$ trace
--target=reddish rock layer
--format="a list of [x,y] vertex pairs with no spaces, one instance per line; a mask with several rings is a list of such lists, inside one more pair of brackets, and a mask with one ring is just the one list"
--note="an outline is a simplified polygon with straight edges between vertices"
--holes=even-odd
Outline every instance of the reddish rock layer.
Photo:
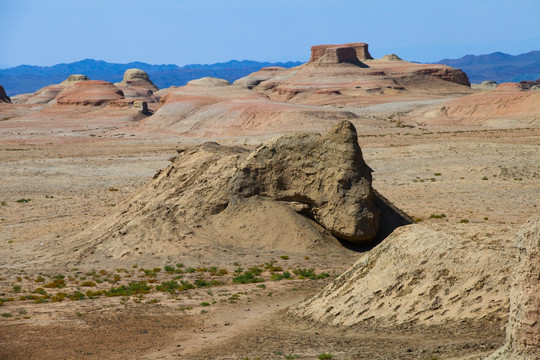
[[373,59],[370,54],[368,50],[368,44],[364,43],[347,43],[349,44],[335,45],[317,45],[311,47],[311,53],[310,64],[317,61],[326,54],[331,53],[341,53],[341,58],[349,59],[355,55],[357,60]]
[[77,83],[72,86],[65,89],[57,98],[57,105],[69,105],[98,106],[114,100],[124,99],[124,95],[123,92],[111,83],[105,81],[93,80],[83,81]]

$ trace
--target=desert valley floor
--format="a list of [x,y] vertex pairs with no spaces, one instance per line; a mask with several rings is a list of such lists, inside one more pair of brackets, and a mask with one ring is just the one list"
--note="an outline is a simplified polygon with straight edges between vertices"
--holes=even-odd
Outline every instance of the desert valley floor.
[[[148,101],[151,117],[122,105],[103,107],[86,104],[45,104],[0,104],[0,359],[175,359],[483,359],[504,344],[513,266],[516,261],[515,238],[523,224],[540,210],[540,116],[538,92],[454,89],[454,83],[444,91],[425,93],[386,88],[374,94],[330,89],[306,97],[291,80],[273,94],[229,84],[231,95],[225,95],[217,84],[195,84],[172,90],[161,103]],[[153,247],[144,247],[144,232],[119,234],[107,249],[123,254],[106,257],[99,246],[85,248],[87,240],[104,239],[95,224],[109,223],[144,189],[149,189],[156,174],[187,152],[208,140],[253,151],[264,141],[282,133],[309,132],[325,133],[345,116],[355,125],[364,161],[373,171],[373,187],[415,222],[398,229],[381,244],[355,245],[344,242],[298,249],[293,243],[303,241],[297,222],[290,231],[279,226],[280,217],[273,218],[269,203],[264,216],[274,226],[265,230],[289,236],[274,247],[268,233],[244,230],[253,243],[235,246],[230,229],[221,233],[225,241],[218,247],[197,238],[201,224],[179,229],[181,251],[170,251],[171,242],[154,238]],[[348,305],[366,310],[358,313],[334,304],[319,315],[318,311],[340,297],[325,300],[337,278],[363,257],[368,264],[374,258],[367,275],[359,275],[356,299]],[[165,120],[175,111],[183,111],[190,130],[179,122]],[[130,235],[142,238],[140,247],[127,249]],[[385,285],[381,292],[362,284],[365,279]],[[417,90],[420,79],[403,83]],[[231,218],[231,225],[243,229],[238,218]],[[221,131],[212,118],[225,122]],[[254,211],[245,214],[263,222]],[[264,116],[274,122],[264,128]],[[285,85],[296,89],[294,99]]]

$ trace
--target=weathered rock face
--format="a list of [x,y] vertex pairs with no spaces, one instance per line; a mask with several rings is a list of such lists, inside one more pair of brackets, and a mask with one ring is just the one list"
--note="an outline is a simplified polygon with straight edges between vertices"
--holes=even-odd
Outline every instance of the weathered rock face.
[[258,195],[284,201],[293,201],[305,204],[306,208],[305,212],[337,237],[353,242],[367,241],[375,237],[378,229],[379,213],[371,187],[371,169],[365,164],[357,139],[356,130],[350,122],[343,121],[337,124],[329,133],[322,137],[309,134],[287,135],[267,142],[256,150],[239,167],[239,171],[231,180],[230,193],[243,197]]
[[366,253],[348,270],[319,293],[292,307],[289,312],[295,316],[328,325],[348,327],[358,325],[366,325],[383,328],[402,325],[435,326],[443,324],[459,324],[463,321],[474,321],[484,318],[492,324],[503,323],[508,307],[509,272],[514,261],[514,255],[505,250],[506,240],[492,238],[488,241],[476,238],[463,237],[463,232],[455,235],[433,230],[423,224],[413,224],[395,230],[392,234],[370,251]]
[[510,310],[507,328],[506,344],[488,359],[493,360],[513,359],[518,360],[535,360],[540,358],[540,217],[536,216],[528,221],[522,228],[516,238],[516,247],[518,251],[518,260],[514,268],[512,288],[510,292]]
[[350,44],[334,45],[317,45],[311,47],[311,54],[310,63],[314,63],[327,56],[333,58],[338,62],[348,62],[369,59],[373,59],[368,50],[368,44],[364,43],[348,43]]
[[0,102],[3,102],[10,103],[11,101],[10,97],[8,96],[7,95],[4,88],[0,84]]
[[159,91],[158,87],[151,81],[148,74],[144,71],[136,68],[128,69],[124,72],[123,80],[120,82],[114,85],[121,86],[140,87],[154,91]]
[[123,92],[111,83],[105,81],[91,80],[86,81],[81,81],[76,83],[72,86],[66,88],[57,96],[57,105],[83,105],[98,106],[114,100],[124,99],[124,95]]

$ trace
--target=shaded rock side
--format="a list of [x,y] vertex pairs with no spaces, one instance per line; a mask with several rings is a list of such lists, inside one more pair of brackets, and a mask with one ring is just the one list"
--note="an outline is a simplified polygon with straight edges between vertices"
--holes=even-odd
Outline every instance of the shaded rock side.
[[230,192],[232,196],[248,197],[258,195],[279,200],[300,202],[307,205],[306,214],[330,231],[335,236],[355,243],[368,241],[376,237],[379,220],[379,212],[371,186],[372,179],[371,174],[372,170],[365,164],[357,139],[356,129],[350,122],[344,121],[339,123],[325,136],[306,134],[287,135],[268,141],[253,152],[239,168],[237,173],[231,180]]
[[336,63],[356,61],[357,62],[361,60],[373,59],[368,50],[368,44],[364,43],[347,43],[349,44],[334,45],[317,45],[311,47],[311,52],[310,63],[314,63],[325,57],[335,57]]
[[7,96],[7,95],[4,88],[0,84],[0,102],[11,103],[11,100],[9,96]]
[[507,359],[518,360],[533,360],[540,359],[540,215],[530,219],[522,228],[516,238],[516,246],[518,253],[518,259],[513,272],[513,281],[510,293],[510,309],[506,334],[506,344],[487,359],[492,360],[503,360]]
[[447,324],[459,324],[463,321],[473,321],[483,319],[493,324],[502,323],[508,307],[509,275],[514,258],[512,254],[506,251],[504,240],[484,241],[475,237],[469,239],[433,230],[422,224],[412,224],[397,229],[381,243],[360,258],[352,267],[319,293],[292,307],[289,311],[292,315],[311,321],[333,326],[344,326],[367,325],[381,328],[407,325],[424,326]]

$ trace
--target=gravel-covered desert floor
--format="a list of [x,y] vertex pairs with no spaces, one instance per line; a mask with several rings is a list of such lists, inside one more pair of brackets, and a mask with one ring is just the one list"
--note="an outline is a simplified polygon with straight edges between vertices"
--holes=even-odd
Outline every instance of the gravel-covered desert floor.
[[[353,264],[368,248],[345,249],[341,255],[301,257],[281,252],[250,253],[232,250],[210,260],[203,248],[194,246],[189,256],[177,259],[164,259],[162,264],[145,264],[144,260],[127,268],[121,265],[104,268],[64,267],[55,263],[49,249],[69,249],[70,238],[109,213],[111,209],[152,178],[157,171],[166,167],[180,145],[174,138],[141,139],[117,137],[114,129],[100,129],[101,138],[89,136],[90,130],[65,138],[51,132],[34,141],[31,136],[17,136],[15,131],[3,132],[0,144],[0,306],[0,359],[130,358],[157,359],[181,358],[190,359],[312,359],[329,354],[335,359],[479,359],[504,343],[505,312],[496,318],[479,316],[475,321],[424,326],[390,326],[382,328],[373,324],[336,328],[292,317],[285,309],[314,294]],[[413,128],[370,130],[358,129],[359,141],[366,162],[373,170],[373,187],[424,226],[460,237],[466,241],[479,241],[511,253],[515,234],[528,217],[538,212],[540,176],[540,131],[535,128]],[[242,284],[232,279],[249,268],[261,282]],[[130,288],[129,282],[145,280],[152,288]],[[290,278],[275,276],[288,271]],[[194,286],[181,286],[181,280]],[[174,279],[181,287],[174,289]]]

